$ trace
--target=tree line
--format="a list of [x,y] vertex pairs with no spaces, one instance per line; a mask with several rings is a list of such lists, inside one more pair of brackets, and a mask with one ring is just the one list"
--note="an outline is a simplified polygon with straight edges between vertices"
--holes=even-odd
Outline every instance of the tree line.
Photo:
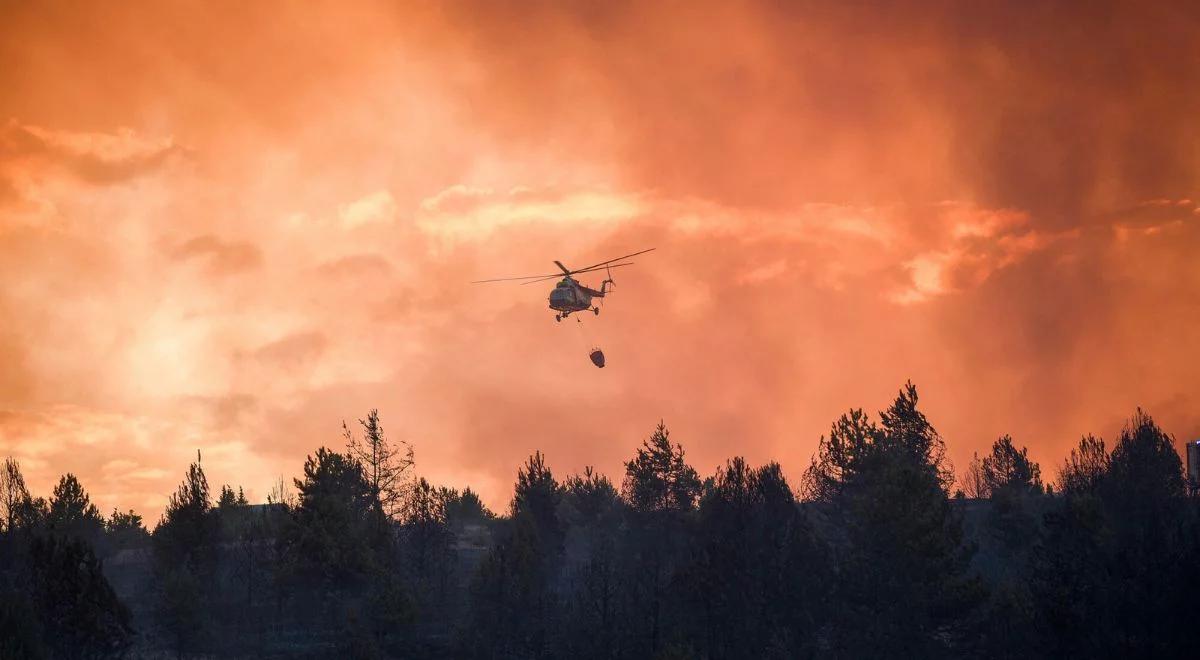
[[1030,658],[1179,657],[1194,654],[1200,641],[1196,602],[1200,592],[1200,503],[1188,493],[1175,441],[1139,408],[1112,443],[1086,435],[1057,468],[1053,485],[1013,438],[1004,435],[956,476],[945,456],[945,442],[920,410],[916,388],[908,383],[877,417],[853,409],[835,421],[797,485],[789,484],[777,462],[754,467],[738,456],[702,477],[661,422],[630,458],[618,483],[590,469],[559,479],[538,451],[519,467],[509,509],[496,516],[473,491],[438,487],[414,476],[412,447],[388,439],[374,410],[334,449],[323,447],[307,457],[300,478],[276,484],[265,505],[250,505],[239,487],[210,488],[198,455],[151,533],[133,511],[102,515],[73,474],[63,475],[48,500],[30,495],[16,461],[8,459],[0,476],[0,658],[204,657],[721,658]]

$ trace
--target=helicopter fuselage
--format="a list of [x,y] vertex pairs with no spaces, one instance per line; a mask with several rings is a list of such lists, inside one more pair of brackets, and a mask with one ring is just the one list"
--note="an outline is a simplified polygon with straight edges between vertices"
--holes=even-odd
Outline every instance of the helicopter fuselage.
[[[633,262],[623,260],[655,250],[649,248],[644,250],[594,264],[585,268],[572,270],[559,261],[553,261],[563,275],[548,297],[549,307],[557,312],[555,319],[559,321],[573,313],[590,310],[595,314],[599,315],[600,307],[591,305],[594,298],[604,298],[610,289],[615,285],[611,272],[615,268],[633,265]],[[533,275],[535,276],[495,278],[484,280],[477,280],[471,283],[480,283],[510,281],[520,281],[524,284],[532,284],[556,279],[558,275]],[[573,278],[574,274],[596,272],[604,270],[606,277],[602,282],[599,290],[591,289]]]
[[595,313],[599,313],[598,307],[592,307],[592,299],[606,296],[605,285],[598,291],[585,286],[570,277],[564,277],[549,294],[549,308],[561,313],[556,316],[556,320],[567,317],[570,313],[591,310]]

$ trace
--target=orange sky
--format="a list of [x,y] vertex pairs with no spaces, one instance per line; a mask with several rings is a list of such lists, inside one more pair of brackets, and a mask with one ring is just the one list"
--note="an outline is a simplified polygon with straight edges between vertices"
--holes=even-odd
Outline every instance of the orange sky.
[[[420,473],[441,484],[474,486],[497,508],[507,501],[517,465],[537,448],[560,475],[593,465],[612,476],[662,417],[703,474],[736,453],[758,463],[775,457],[797,483],[822,432],[851,405],[878,411],[910,377],[958,466],[1002,433],[1012,433],[1050,473],[1082,432],[1111,436],[1139,404],[1181,440],[1200,436],[1200,231],[1199,12],[1194,4],[1019,3],[987,9],[950,2],[901,11],[849,3],[398,3],[170,3],[3,4],[0,15],[0,454],[18,457],[34,490],[44,495],[61,472],[76,472],[102,508],[133,507],[155,519],[199,447],[211,482],[242,484],[256,501],[320,444],[338,445],[340,423],[378,406],[388,432],[414,442]],[[652,246],[659,249],[618,273],[618,289],[599,318],[555,325],[542,286],[468,285],[475,278],[552,272],[552,258],[577,266]],[[609,366],[597,371],[585,357],[590,342],[603,346]]]

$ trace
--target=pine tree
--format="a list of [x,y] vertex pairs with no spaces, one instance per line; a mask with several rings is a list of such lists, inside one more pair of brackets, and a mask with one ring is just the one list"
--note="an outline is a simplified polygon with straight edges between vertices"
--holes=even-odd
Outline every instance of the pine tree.
[[1045,533],[1043,542],[1034,547],[1029,587],[1033,601],[1035,627],[1049,656],[1068,658],[1102,657],[1112,651],[1107,635],[1117,623],[1112,619],[1111,596],[1104,575],[1113,552],[1109,524],[1100,496],[1100,489],[1107,476],[1109,457],[1102,439],[1089,435],[1083,437],[1060,468],[1059,481],[1063,496],[1044,516]]
[[575,474],[563,482],[563,498],[570,510],[571,522],[578,525],[588,525],[616,512],[622,504],[619,493],[607,477],[594,471],[589,465],[582,475]]
[[664,512],[685,513],[694,509],[700,490],[700,481],[696,471],[686,463],[682,446],[678,444],[672,445],[665,425],[661,420],[652,435],[637,452],[634,458],[625,464],[626,474],[622,489],[623,496],[632,509],[641,512]]
[[334,589],[364,582],[377,565],[377,554],[386,542],[387,532],[379,525],[380,510],[374,489],[367,479],[362,466],[355,458],[322,447],[305,460],[303,480],[295,480],[295,487],[299,493],[290,539],[300,561],[302,575]]
[[207,479],[198,461],[190,464],[184,480],[170,497],[167,507],[152,536],[157,582],[160,587],[159,619],[172,638],[177,653],[182,654],[211,645],[214,588],[219,536],[218,522],[213,515]]
[[1029,459],[1026,448],[1017,449],[1010,436],[1005,435],[996,440],[989,455],[984,458],[982,464],[983,480],[990,497],[991,507],[988,516],[990,530],[998,541],[1002,552],[1007,553],[1011,565],[1018,571],[1022,568],[1026,558],[1026,552],[1035,543],[1039,530],[1039,519],[1042,513],[1040,503],[1043,492],[1039,465]]
[[533,522],[548,559],[561,552],[564,529],[558,517],[559,508],[562,498],[562,489],[545,463],[543,454],[536,451],[518,471],[518,476],[510,509],[512,517],[527,516]]
[[540,452],[535,452],[518,471],[508,525],[499,531],[499,538],[483,562],[472,585],[473,598],[471,620],[477,632],[470,642],[472,653],[477,657],[504,657],[505,653],[520,657],[538,658],[548,657],[552,650],[553,637],[558,629],[560,602],[552,580],[561,567],[564,532],[558,513],[562,498],[562,490]]
[[875,426],[860,410],[852,411],[834,423],[829,437],[820,440],[818,453],[807,474],[807,491],[830,515],[845,537],[837,540],[835,552],[841,561],[837,598],[838,606],[832,639],[838,651],[854,656],[897,655],[911,657],[938,657],[950,655],[961,645],[968,619],[981,599],[980,585],[967,573],[972,550],[965,542],[961,521],[952,509],[947,494],[953,478],[944,457],[944,441],[917,407],[917,389],[908,382],[890,407],[880,413],[881,423]]
[[554,610],[548,587],[544,546],[532,515],[525,514],[513,517],[482,562],[471,584],[471,608],[468,626],[470,634],[464,639],[464,654],[476,658],[551,658],[551,635],[555,628],[549,619]]
[[11,532],[22,529],[31,530],[44,523],[48,515],[48,506],[43,498],[33,498],[27,488],[19,464],[15,459],[8,457],[4,463],[3,469],[0,473],[0,506],[2,515],[3,531]]
[[70,658],[121,658],[133,640],[129,611],[118,599],[104,576],[99,563],[87,542],[79,538],[63,538],[51,535],[34,539],[30,554],[32,562],[33,591],[46,646],[50,649],[55,657]]
[[668,650],[679,640],[687,616],[678,597],[678,577],[686,564],[692,543],[691,532],[692,518],[701,489],[701,482],[694,468],[687,464],[682,446],[670,442],[668,429],[660,422],[651,436],[625,465],[626,471],[622,486],[622,497],[629,509],[628,524],[625,547],[627,555],[622,576],[627,588],[623,595],[628,605],[626,628],[632,654],[655,656]]
[[211,515],[212,505],[206,476],[199,462],[190,464],[184,480],[170,497],[162,518],[154,533],[156,554],[162,563],[199,565],[211,560],[217,529],[215,522]]
[[1139,408],[1123,429],[1110,455],[1102,441],[1087,435],[1071,453],[1059,476],[1064,496],[1058,506],[1046,515],[1047,536],[1035,554],[1031,584],[1044,646],[1061,657],[1169,657],[1200,642],[1200,634],[1187,611],[1197,580],[1188,562],[1200,555],[1194,513],[1184,496],[1182,465],[1171,437],[1155,424],[1151,417]]
[[1016,449],[1010,435],[1003,435],[995,442],[989,455],[982,459],[981,474],[984,486],[989,496],[1000,490],[1016,490],[1026,492],[1042,493],[1043,487],[1038,464],[1030,460],[1026,448]]
[[365,420],[358,420],[363,432],[361,439],[353,434],[343,421],[343,434],[346,440],[347,455],[357,460],[362,466],[365,477],[379,501],[383,511],[390,519],[401,516],[406,493],[411,486],[410,472],[415,462],[412,446],[402,440],[399,445],[393,445],[385,435],[376,409],[372,409]]
[[50,529],[58,533],[76,536],[95,542],[104,528],[103,519],[97,507],[91,503],[89,496],[73,474],[67,472],[54,488],[50,501],[47,521]]
[[105,524],[106,531],[113,534],[148,534],[144,525],[143,520],[141,515],[134,512],[132,509],[123,513],[114,508]]
[[460,527],[465,524],[484,523],[495,519],[496,515],[488,508],[471,488],[467,487],[460,493],[451,489],[444,498],[447,523],[453,527]]
[[1026,448],[1017,449],[1009,435],[1003,435],[995,441],[989,454],[982,459],[981,473],[990,500],[983,537],[984,547],[979,559],[988,566],[990,597],[981,615],[977,649],[989,658],[1022,658],[1038,652],[1040,645],[1035,633],[1037,625],[1031,592],[1029,588],[1031,551],[1040,542],[1042,534],[1041,521],[1045,506],[1039,465],[1029,459]]
[[739,456],[727,462],[707,483],[700,505],[694,558],[682,581],[687,587],[692,613],[684,619],[692,623],[689,637],[700,647],[702,657],[761,658],[772,653],[793,658],[814,653],[828,582],[828,565],[810,525],[801,513],[778,464],[773,463],[754,470]]
[[1110,459],[1103,439],[1090,435],[1082,437],[1077,447],[1073,448],[1065,462],[1060,468],[1058,482],[1060,491],[1068,495],[1082,495],[1095,492],[1099,485],[1101,479],[1108,471]]
[[248,502],[241,487],[238,488],[236,492],[228,485],[222,485],[216,506],[218,510],[227,511],[232,510],[242,507],[248,506]]
[[560,517],[567,526],[564,576],[567,582],[564,604],[563,628],[556,654],[561,657],[596,658],[612,658],[620,647],[625,614],[621,596],[623,584],[621,554],[625,549],[622,536],[625,506],[612,482],[588,466],[582,475],[572,475],[564,481]]
[[402,566],[421,613],[426,620],[436,621],[438,615],[445,616],[451,599],[449,592],[453,566],[453,534],[448,526],[446,501],[449,495],[448,490],[435,488],[421,477],[408,494],[404,509],[405,513],[401,528],[402,546]]
[[1146,653],[1157,656],[1165,656],[1188,643],[1194,644],[1200,640],[1193,616],[1185,613],[1196,597],[1184,589],[1196,567],[1186,567],[1190,546],[1197,542],[1183,523],[1187,518],[1184,473],[1174,438],[1162,430],[1140,407],[1124,427],[1112,451],[1108,472],[1101,481],[1100,492],[1114,535],[1116,553],[1110,563],[1109,574],[1119,598],[1114,605],[1114,614],[1121,623],[1115,630],[1121,633],[1113,645],[1127,654]]

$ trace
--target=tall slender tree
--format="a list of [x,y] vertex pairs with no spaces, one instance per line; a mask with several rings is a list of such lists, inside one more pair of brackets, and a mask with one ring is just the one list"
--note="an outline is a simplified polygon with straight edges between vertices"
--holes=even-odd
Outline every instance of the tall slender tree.
[[665,423],[661,422],[626,465],[621,494],[629,510],[625,550],[627,554],[622,577],[628,584],[626,627],[630,652],[649,657],[669,652],[682,651],[686,641],[681,638],[687,613],[678,597],[681,572],[687,564],[692,545],[691,528],[696,505],[701,491],[701,482],[694,468],[687,463],[681,443],[672,444]]
[[176,650],[179,655],[208,647],[212,643],[213,613],[212,605],[219,528],[213,515],[208,483],[198,453],[197,462],[190,464],[183,481],[169,499],[168,505],[153,534],[153,544],[157,582],[160,588],[160,621],[171,637]]
[[983,548],[977,557],[977,563],[985,567],[990,589],[989,600],[980,614],[981,618],[976,640],[976,650],[988,658],[1022,658],[1038,652],[1040,645],[1035,633],[1036,627],[1035,614],[1028,585],[1030,553],[1041,540],[1042,530],[1041,521],[1046,502],[1038,464],[1029,459],[1026,447],[1018,449],[1007,434],[994,441],[991,451],[981,461],[982,480],[989,497],[990,506],[979,539]]
[[983,475],[983,462],[976,451],[973,455],[960,481],[962,491],[965,497],[976,499],[985,499],[991,496]]
[[371,409],[366,419],[358,419],[362,432],[361,437],[355,435],[343,421],[343,434],[346,440],[346,453],[362,465],[365,478],[378,499],[384,513],[393,520],[401,517],[407,491],[412,486],[411,471],[415,462],[412,445],[404,441],[394,444],[387,438],[379,419],[378,409]]
[[0,473],[0,506],[3,516],[3,529],[10,532],[20,529],[31,529],[43,523],[48,513],[48,506],[44,499],[32,497],[28,490],[18,461],[9,456],[4,463],[3,469]]
[[535,452],[518,471],[507,529],[501,530],[501,537],[484,560],[472,585],[473,603],[470,621],[474,631],[468,651],[476,657],[515,657],[538,658],[551,657],[553,637],[558,629],[559,599],[553,580],[560,566],[564,529],[557,516],[562,499],[562,490],[540,452]]
[[988,517],[990,529],[999,542],[1001,551],[1012,555],[1008,564],[1017,570],[1022,570],[1026,560],[1026,553],[1036,541],[1039,530],[1039,519],[1042,513],[1040,502],[1044,490],[1040,475],[1040,466],[1029,459],[1026,447],[1017,449],[1009,435],[1003,435],[994,442],[991,452],[982,460],[982,476],[992,504]]

